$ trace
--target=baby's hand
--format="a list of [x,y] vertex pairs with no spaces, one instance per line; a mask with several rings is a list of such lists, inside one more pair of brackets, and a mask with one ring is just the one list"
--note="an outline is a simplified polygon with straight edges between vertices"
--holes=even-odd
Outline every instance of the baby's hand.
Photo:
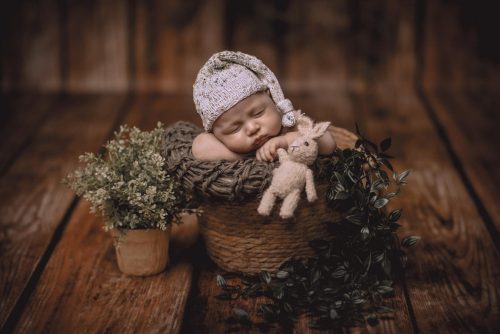
[[256,159],[260,161],[265,161],[272,162],[276,157],[276,153],[279,148],[288,149],[288,142],[284,136],[278,136],[268,140],[264,145],[257,150],[256,155]]

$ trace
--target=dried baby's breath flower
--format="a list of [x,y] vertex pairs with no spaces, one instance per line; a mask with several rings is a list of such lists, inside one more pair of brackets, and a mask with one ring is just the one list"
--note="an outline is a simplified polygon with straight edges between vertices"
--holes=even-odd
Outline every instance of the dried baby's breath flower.
[[104,147],[105,151],[103,155],[97,155],[93,153],[86,153],[78,157],[83,166],[66,177],[63,181],[71,187],[76,193],[91,203],[91,212],[99,212],[105,219],[105,228],[143,229],[150,228],[159,228],[165,230],[171,222],[180,222],[180,215],[185,212],[191,212],[196,211],[187,208],[188,199],[176,178],[165,171],[165,160],[161,153],[164,130],[162,124],[158,123],[156,128],[149,132],[142,131],[135,127],[121,126],[119,131],[114,133],[114,139],[109,141]]

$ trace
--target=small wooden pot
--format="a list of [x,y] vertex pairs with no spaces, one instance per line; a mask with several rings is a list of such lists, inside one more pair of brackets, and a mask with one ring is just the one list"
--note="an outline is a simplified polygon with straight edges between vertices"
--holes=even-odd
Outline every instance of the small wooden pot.
[[166,231],[158,229],[126,230],[121,230],[113,229],[110,231],[113,238],[114,242],[118,265],[119,269],[125,274],[135,276],[147,276],[157,274],[165,270],[169,259],[169,244],[171,229],[170,225]]

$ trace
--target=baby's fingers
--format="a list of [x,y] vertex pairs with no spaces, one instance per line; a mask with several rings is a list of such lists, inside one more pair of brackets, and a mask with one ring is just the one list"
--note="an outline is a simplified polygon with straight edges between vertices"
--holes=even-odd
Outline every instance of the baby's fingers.
[[269,161],[269,151],[267,146],[263,146],[265,147],[262,147],[262,159],[265,161]]
[[272,157],[272,158],[276,157],[277,146],[276,144],[272,144],[271,146],[270,144],[269,152]]
[[262,152],[260,148],[259,150],[256,151],[256,158],[258,161],[262,161],[263,160],[262,156]]
[[267,161],[273,161],[273,156],[271,152],[271,146],[269,145],[265,145],[263,148],[263,158]]

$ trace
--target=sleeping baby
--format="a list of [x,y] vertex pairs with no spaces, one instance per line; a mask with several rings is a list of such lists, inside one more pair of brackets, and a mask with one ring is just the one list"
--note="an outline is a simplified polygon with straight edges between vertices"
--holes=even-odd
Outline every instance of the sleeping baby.
[[[255,158],[261,161],[273,161],[277,156],[277,150],[281,148],[286,149],[298,137],[294,109],[290,100],[284,98],[281,88],[273,72],[256,57],[240,52],[224,51],[213,55],[201,69],[193,86],[193,96],[197,111],[201,118],[206,132],[200,134],[193,141],[192,150],[193,156],[200,160],[225,160],[232,161],[247,158]],[[336,145],[333,137],[330,132],[325,132],[324,136],[318,139],[319,154],[327,155],[333,152]]]
[[[281,88],[275,76],[270,69],[255,57],[241,52],[223,51],[212,56],[200,70],[193,88],[193,96],[197,111],[202,120],[205,131],[195,138],[192,145],[192,153],[196,159],[205,161],[222,160],[232,161],[248,158],[255,158],[260,161],[273,161],[277,156],[277,150],[281,148],[286,149],[298,136],[294,109],[290,100],[284,98]],[[199,231],[197,220],[193,217],[187,216],[180,225],[172,224],[172,241],[175,249],[192,245],[196,241]],[[337,144],[330,132],[326,132],[318,140],[319,154],[332,154]]]

